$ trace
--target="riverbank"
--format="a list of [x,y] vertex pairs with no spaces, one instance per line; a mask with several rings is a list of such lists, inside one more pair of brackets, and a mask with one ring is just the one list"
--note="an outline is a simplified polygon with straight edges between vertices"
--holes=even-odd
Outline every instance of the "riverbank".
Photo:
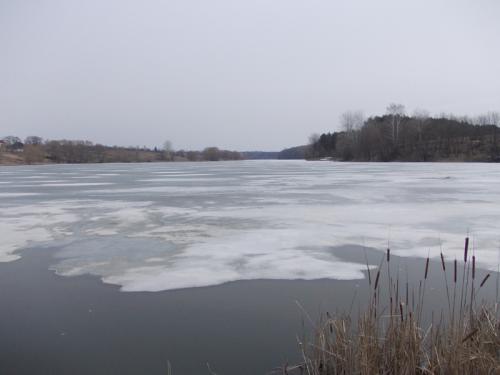
[[173,150],[170,145],[164,149],[141,147],[129,147],[107,146],[85,141],[63,140],[53,140],[42,142],[41,137],[35,144],[27,139],[24,144],[16,137],[7,137],[8,142],[0,139],[0,164],[18,165],[29,164],[72,164],[105,163],[158,162],[197,161],[211,161],[242,160],[243,156],[239,152],[220,149],[216,147],[208,147],[200,151]]
[[22,156],[14,153],[2,152],[0,152],[0,166],[3,165],[8,165],[6,166],[13,165],[23,165],[27,164]]

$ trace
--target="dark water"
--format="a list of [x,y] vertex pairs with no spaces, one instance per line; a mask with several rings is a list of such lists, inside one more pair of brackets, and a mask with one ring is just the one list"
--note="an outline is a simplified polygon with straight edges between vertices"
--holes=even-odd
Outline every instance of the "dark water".
[[[218,286],[159,292],[119,292],[117,287],[101,283],[99,279],[91,276],[61,277],[47,270],[53,259],[53,253],[34,249],[24,253],[22,259],[9,263],[0,264],[0,374],[166,374],[168,361],[172,363],[173,374],[207,374],[207,362],[216,374],[264,374],[275,367],[287,362],[292,363],[298,360],[296,337],[312,327],[296,302],[298,300],[314,321],[321,312],[351,310],[354,317],[368,293],[367,280],[343,281],[326,280],[306,281],[276,281],[260,280],[233,282]],[[431,262],[426,298],[429,308],[445,308],[442,291],[443,279],[439,264]],[[399,270],[401,280],[417,280],[423,277],[424,263],[422,259],[391,257],[395,276]],[[362,261],[364,253],[359,246],[332,249],[335,255],[349,261]],[[495,299],[496,279],[494,275],[480,293],[480,298]],[[378,264],[382,256],[380,252],[368,251],[369,264]],[[478,272],[478,278],[484,277],[484,272]]]

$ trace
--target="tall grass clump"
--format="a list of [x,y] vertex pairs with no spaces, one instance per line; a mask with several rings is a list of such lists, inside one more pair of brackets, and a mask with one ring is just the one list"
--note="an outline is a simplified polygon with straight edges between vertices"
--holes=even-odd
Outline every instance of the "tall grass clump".
[[433,273],[432,278],[442,276],[443,286],[442,306],[439,311],[430,311],[425,308],[426,285],[431,273],[429,256],[423,263],[421,277],[416,285],[401,283],[398,275],[395,279],[391,273],[390,249],[375,272],[367,266],[369,294],[367,302],[354,319],[351,314],[326,314],[315,326],[311,338],[298,340],[303,361],[295,366],[286,366],[276,371],[285,374],[297,373],[310,375],[365,374],[500,374],[500,326],[498,300],[488,302],[479,299],[481,290],[490,280],[489,272],[479,278],[476,268],[476,257],[469,248],[469,238],[465,242],[463,260],[447,263],[442,251],[438,265],[441,271]]

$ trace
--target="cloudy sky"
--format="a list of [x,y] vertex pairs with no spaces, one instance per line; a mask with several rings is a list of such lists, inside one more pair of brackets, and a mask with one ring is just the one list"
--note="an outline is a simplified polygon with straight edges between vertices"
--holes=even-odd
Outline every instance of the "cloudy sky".
[[336,130],[339,114],[348,109],[362,109],[367,115],[383,113],[389,102],[403,102],[410,111],[418,107],[437,113],[475,114],[500,108],[500,0],[300,0],[16,0],[0,0],[0,135],[39,135],[45,138],[87,139],[107,144],[155,146],[170,138],[176,148],[198,149],[211,145],[240,150],[274,150],[305,143],[311,133]]

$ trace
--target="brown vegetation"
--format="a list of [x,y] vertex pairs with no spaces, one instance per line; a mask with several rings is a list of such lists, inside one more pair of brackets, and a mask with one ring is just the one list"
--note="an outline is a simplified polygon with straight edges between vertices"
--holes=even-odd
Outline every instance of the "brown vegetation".
[[27,137],[24,143],[17,137],[4,137],[0,145],[0,164],[29,164],[52,163],[101,163],[124,162],[148,162],[171,161],[204,161],[237,160],[243,159],[241,154],[235,151],[220,150],[216,147],[209,147],[202,151],[175,151],[170,147],[164,150],[134,147],[105,146],[87,141],[71,140],[49,140],[44,142],[40,137]]
[[[423,265],[423,277],[415,291],[397,279],[390,278],[390,250],[376,272],[368,270],[370,295],[366,309],[355,320],[348,314],[328,315],[317,325],[312,339],[304,339],[299,342],[304,362],[295,366],[286,366],[274,373],[290,374],[297,373],[312,375],[367,374],[500,374],[500,324],[498,302],[490,305],[483,301],[478,303],[478,294],[490,278],[490,274],[477,278],[475,256],[470,257],[467,238],[464,251],[464,263],[455,261],[449,270],[441,253],[441,266],[446,294],[444,298],[442,311],[433,314],[428,326],[424,327],[426,281],[429,276],[429,257]],[[389,291],[380,287],[388,282]],[[384,272],[384,262],[388,273]]]

